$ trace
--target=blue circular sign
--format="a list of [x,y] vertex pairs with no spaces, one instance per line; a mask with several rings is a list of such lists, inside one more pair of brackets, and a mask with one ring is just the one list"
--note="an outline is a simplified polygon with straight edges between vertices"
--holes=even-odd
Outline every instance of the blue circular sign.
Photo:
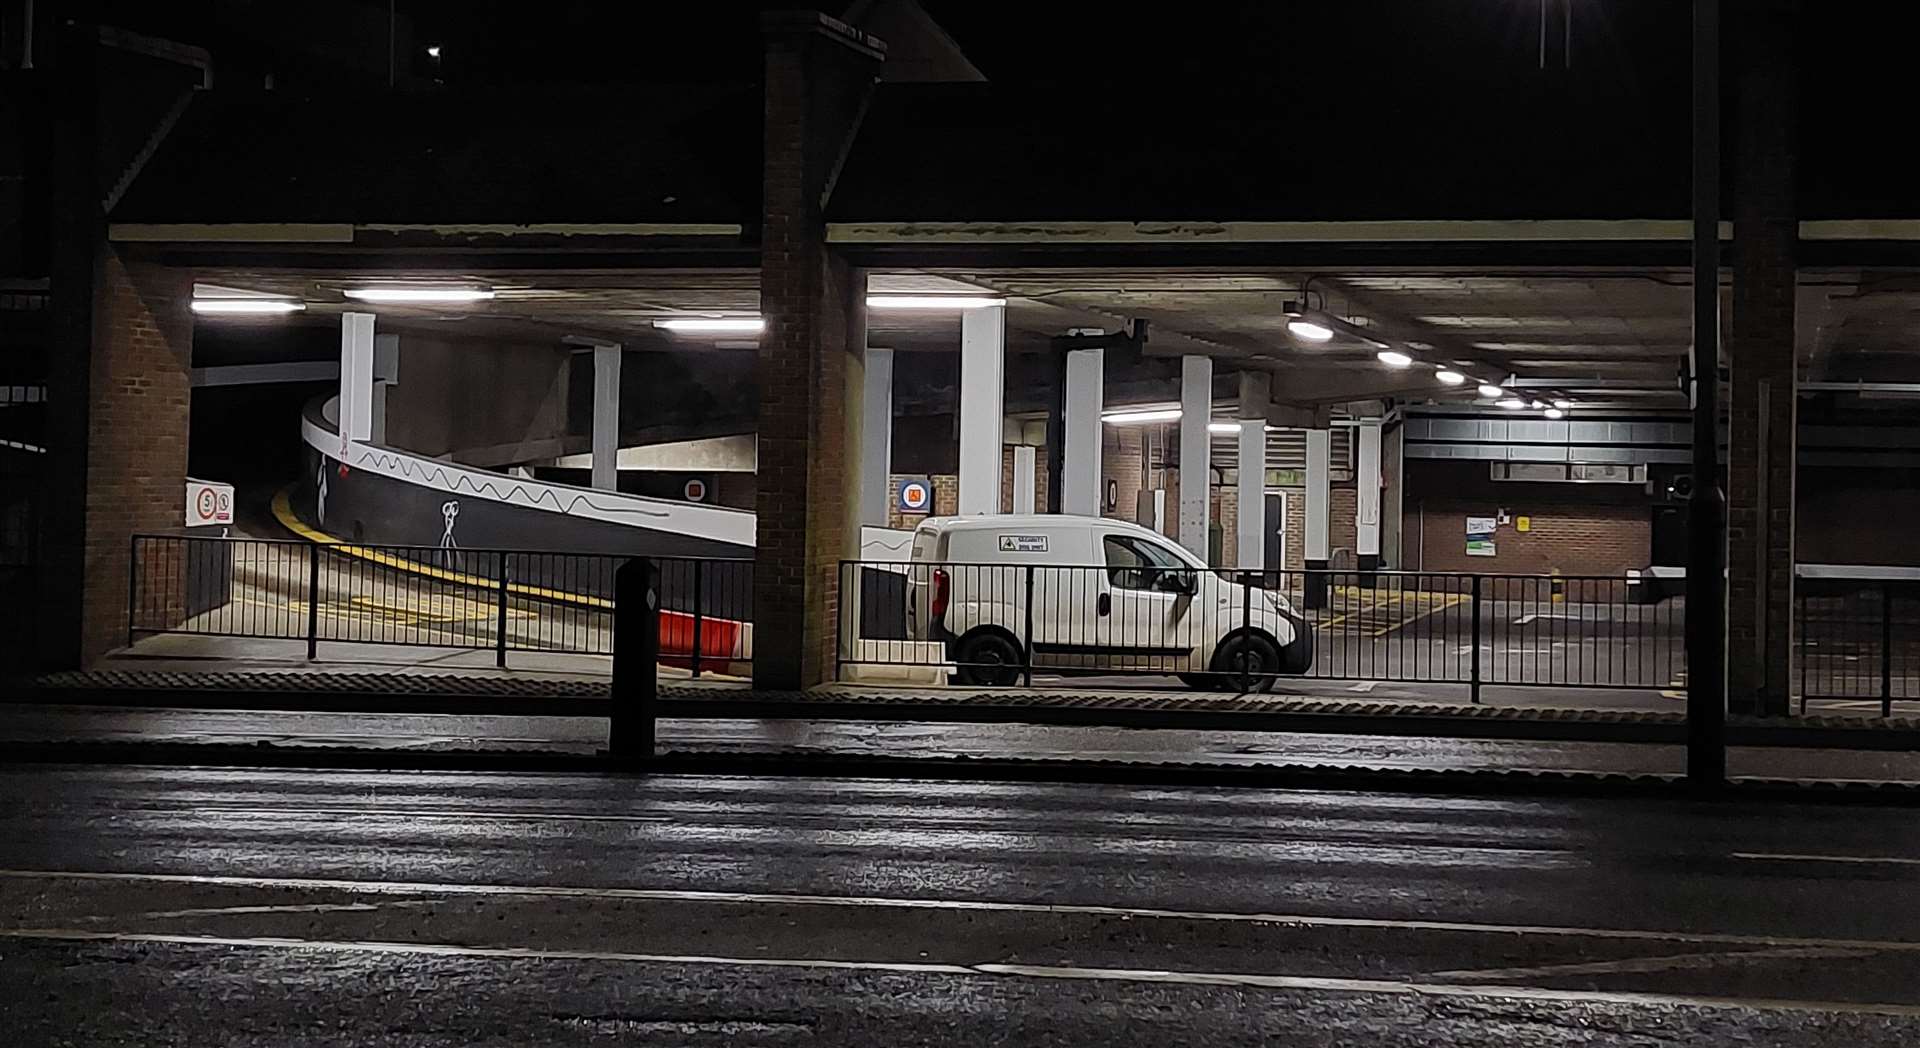
[[898,496],[899,509],[904,513],[925,514],[930,511],[932,494],[931,485],[927,480],[919,478],[911,478],[902,481],[899,487]]

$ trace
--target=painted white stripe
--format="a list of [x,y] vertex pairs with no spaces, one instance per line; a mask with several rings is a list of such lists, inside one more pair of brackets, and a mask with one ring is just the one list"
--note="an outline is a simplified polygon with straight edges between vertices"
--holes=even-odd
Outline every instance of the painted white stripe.
[[418,808],[407,809],[344,806],[326,807],[221,806],[186,807],[120,806],[115,811],[148,814],[183,814],[197,816],[209,814],[270,817],[285,816],[348,816],[361,815],[416,819],[603,822],[608,823],[666,823],[675,821],[674,816],[577,813],[560,811],[523,810],[517,811]]
[[1835,863],[1839,864],[1920,866],[1920,857],[1835,855],[1813,854],[1734,852],[1731,857],[1738,859],[1761,861],[1789,861]]
[[[93,915],[80,919],[88,921],[106,921],[110,920],[131,921],[204,917],[293,913],[369,912],[381,909],[381,904],[359,903],[316,903],[311,904],[259,905],[245,905],[146,911],[130,914]],[[431,900],[402,901],[391,905],[414,906],[425,904]]]
[[1683,969],[1707,969],[1731,963],[1744,963],[1759,960],[1806,958],[1833,958],[1870,956],[1876,951],[1865,949],[1847,949],[1828,947],[1786,947],[1782,948],[1635,957],[1616,960],[1505,968],[1442,971],[1429,974],[1428,979],[1463,982],[1536,979],[1572,975],[1647,973]]
[[551,960],[856,971],[964,976],[1008,976],[1024,978],[1247,987],[1270,989],[1521,1000],[1561,1003],[1599,1003],[1670,1007],[1848,1013],[1920,1017],[1920,1005],[1709,997],[1646,993],[1592,991],[1252,973],[1181,971],[1005,964],[968,965],[948,963],[630,953],[615,951],[558,950],[517,947],[477,947],[442,944],[101,932],[55,928],[0,930],[0,937],[25,940],[162,944],[465,958]]
[[1809,947],[1920,952],[1920,941],[1834,939],[1717,933],[1288,914],[1184,910],[1103,905],[1030,903],[993,900],[892,898],[884,897],[540,885],[498,885],[449,882],[397,882],[323,878],[0,869],[0,878],[179,884],[297,889],[326,889],[373,894],[425,894],[609,899],[721,904],[773,905],[1048,914],[1266,924],[1297,927],[1555,936],[1615,940],[1771,947]]

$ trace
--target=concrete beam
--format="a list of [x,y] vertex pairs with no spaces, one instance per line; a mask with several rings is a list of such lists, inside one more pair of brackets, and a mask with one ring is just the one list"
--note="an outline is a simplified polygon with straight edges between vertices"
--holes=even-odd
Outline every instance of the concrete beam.
[[1004,398],[1004,370],[1005,306],[986,307],[962,312],[961,383],[959,398],[959,436],[958,509],[959,515],[984,515],[998,513],[1000,501]]
[[1066,374],[1063,475],[1059,482],[1062,504],[1049,510],[1079,515],[1097,516],[1101,513],[1102,444],[1101,415],[1104,408],[1104,349],[1071,350],[1066,357]]
[[1210,492],[1212,479],[1210,457],[1211,437],[1208,430],[1212,404],[1212,358],[1203,356],[1189,356],[1182,359],[1181,405],[1183,414],[1179,426],[1179,542],[1204,561],[1209,555]]

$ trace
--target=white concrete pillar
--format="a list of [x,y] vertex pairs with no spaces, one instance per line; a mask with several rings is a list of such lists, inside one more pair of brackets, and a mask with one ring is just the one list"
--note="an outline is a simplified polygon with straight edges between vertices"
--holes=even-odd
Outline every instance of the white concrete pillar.
[[1236,566],[1244,570],[1259,571],[1264,569],[1266,526],[1265,522],[1266,426],[1265,418],[1244,418],[1239,423],[1237,514],[1237,549]]
[[1354,435],[1358,443],[1356,451],[1356,558],[1361,571],[1373,571],[1379,567],[1381,543],[1381,447],[1382,427],[1379,420],[1364,420],[1356,429]]
[[591,487],[603,490],[618,490],[618,474],[620,378],[622,346],[616,343],[606,343],[593,346],[593,396],[591,454]]
[[990,515],[999,513],[1004,419],[1004,305],[962,311],[961,374],[959,401],[959,460],[957,506],[959,515]]
[[341,362],[339,382],[338,425],[343,445],[349,441],[363,442],[372,439],[375,326],[375,315],[367,313],[346,312],[342,314]]
[[1016,514],[1031,514],[1035,512],[1036,494],[1036,447],[1023,444],[1013,447],[1012,512]]
[[1330,559],[1330,469],[1331,431],[1325,427],[1306,430],[1307,469],[1304,514],[1304,562],[1308,572],[1303,589],[1304,603],[1307,609],[1321,609],[1327,607],[1329,580],[1323,573]]
[[1063,439],[1063,475],[1060,482],[1062,505],[1050,510],[1076,515],[1101,516],[1102,480],[1102,415],[1104,408],[1104,349],[1071,350],[1067,355]]
[[866,350],[863,383],[860,461],[860,524],[885,527],[890,519],[890,486],[894,350],[870,347]]
[[398,382],[399,338],[398,334],[376,334],[374,342],[373,382],[371,390],[371,408],[370,443],[383,446],[386,442],[386,407],[389,387]]
[[1180,544],[1205,561],[1209,553],[1208,532],[1209,528],[1211,479],[1209,426],[1212,401],[1212,359],[1205,356],[1182,357],[1181,403],[1182,413],[1179,430],[1179,485],[1178,534]]

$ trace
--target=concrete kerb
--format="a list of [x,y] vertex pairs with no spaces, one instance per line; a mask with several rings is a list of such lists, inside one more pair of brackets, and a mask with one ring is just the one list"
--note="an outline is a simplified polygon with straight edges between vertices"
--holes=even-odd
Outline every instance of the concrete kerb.
[[[963,692],[905,697],[881,691],[833,689],[783,693],[685,684],[661,685],[659,716],[688,719],[878,720],[1212,730],[1505,740],[1681,744],[1686,736],[1685,718],[1679,713],[1472,706],[1259,696],[1076,695],[1064,692]],[[163,673],[113,670],[50,675],[13,688],[4,701],[28,703],[331,712],[607,716],[612,706],[611,685],[604,681],[526,679],[434,673]],[[1791,720],[1735,717],[1728,720],[1728,742],[1740,746],[1826,747],[1882,751],[1920,749],[1920,721],[1810,717]]]

